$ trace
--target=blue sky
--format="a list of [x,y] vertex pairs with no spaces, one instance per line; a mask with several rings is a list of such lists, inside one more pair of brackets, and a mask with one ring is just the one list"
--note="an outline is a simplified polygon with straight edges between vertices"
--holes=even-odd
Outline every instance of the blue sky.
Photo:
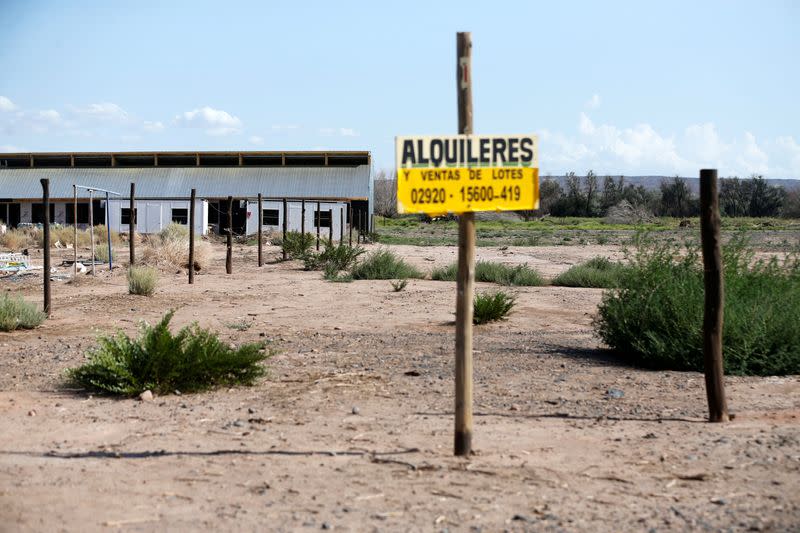
[[376,169],[393,169],[395,135],[456,133],[455,33],[472,31],[475,133],[539,133],[541,173],[594,170],[598,174],[696,175],[700,167],[717,167],[723,176],[757,173],[774,178],[800,178],[800,3],[791,1],[547,2],[334,2],[72,1],[0,0],[0,151],[249,150],[371,150]]

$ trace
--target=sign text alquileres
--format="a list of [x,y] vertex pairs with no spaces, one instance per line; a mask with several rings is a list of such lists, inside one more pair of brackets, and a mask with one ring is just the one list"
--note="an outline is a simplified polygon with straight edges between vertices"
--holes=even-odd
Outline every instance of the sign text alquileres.
[[525,210],[538,208],[538,143],[535,135],[456,135],[445,136],[396,137],[396,154],[398,174],[398,212],[403,213],[425,213],[434,214],[505,210]]

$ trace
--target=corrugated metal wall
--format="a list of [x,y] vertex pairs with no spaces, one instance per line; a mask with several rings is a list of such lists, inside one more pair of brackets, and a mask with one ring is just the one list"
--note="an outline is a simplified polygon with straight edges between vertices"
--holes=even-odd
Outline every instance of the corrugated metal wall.
[[[193,187],[200,198],[253,197],[262,192],[264,197],[325,198],[372,198],[371,175],[369,165],[355,167],[220,167],[88,168],[18,168],[0,169],[0,198],[21,199],[37,199],[43,196],[39,179],[50,178],[50,198],[72,198],[74,184],[112,190],[127,196],[132,182],[136,183],[136,198],[188,198]],[[86,191],[79,191],[80,198],[87,196]]]

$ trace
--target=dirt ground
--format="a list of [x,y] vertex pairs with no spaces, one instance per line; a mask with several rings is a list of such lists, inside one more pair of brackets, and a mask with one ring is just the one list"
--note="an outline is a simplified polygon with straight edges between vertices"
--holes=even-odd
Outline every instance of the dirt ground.
[[[414,279],[403,292],[393,292],[388,281],[325,282],[319,272],[303,272],[298,263],[273,263],[257,268],[254,247],[236,247],[233,276],[224,275],[224,249],[215,247],[214,264],[188,286],[185,273],[164,273],[155,297],[128,296],[123,269],[74,284],[53,282],[53,318],[36,330],[0,334],[0,531],[181,531],[185,530],[294,531],[327,529],[349,531],[800,531],[800,377],[726,378],[729,406],[737,418],[728,424],[707,424],[703,376],[699,373],[646,371],[622,365],[603,348],[590,327],[602,291],[551,287],[513,289],[519,301],[509,320],[475,328],[474,457],[453,458],[453,373],[455,284]],[[65,387],[63,370],[80,364],[97,335],[119,328],[133,334],[139,320],[157,321],[169,307],[177,309],[174,327],[197,321],[233,343],[268,340],[280,351],[269,362],[270,375],[255,386],[200,394],[157,396],[153,402],[104,397]],[[530,264],[549,277],[592,255],[620,255],[614,246],[478,248],[478,258]],[[425,270],[454,261],[455,247],[390,247]],[[0,282],[0,289],[40,301],[38,279]],[[607,390],[620,389],[625,397],[610,398]],[[250,325],[242,332],[229,326],[243,321]]]

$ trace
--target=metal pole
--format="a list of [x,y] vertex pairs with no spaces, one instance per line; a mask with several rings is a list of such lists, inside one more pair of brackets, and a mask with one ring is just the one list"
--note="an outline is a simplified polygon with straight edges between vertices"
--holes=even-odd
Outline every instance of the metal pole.
[[90,199],[89,206],[89,213],[91,249],[91,271],[93,276],[97,275],[96,274],[95,269],[95,250],[94,229],[93,206],[93,190],[89,188],[89,195]]
[[[473,417],[472,411],[473,357],[472,336],[475,236],[474,212],[460,214],[459,221],[459,239],[456,316],[455,369],[455,420],[454,453],[458,456],[468,456],[472,451],[472,441]],[[471,53],[472,49],[471,32],[458,32],[457,37],[457,83],[458,105],[458,128],[460,134],[471,134],[473,130],[471,75]]]
[[51,315],[51,296],[50,273],[51,264],[50,247],[50,208],[49,179],[40,179],[43,192],[44,217],[43,232],[43,299],[44,297],[43,310],[49,319]]
[[107,190],[105,194],[106,198],[106,204],[105,209],[106,217],[107,237],[109,260],[109,271],[112,271],[113,267],[113,253],[111,239],[110,216],[110,210],[109,193]]
[[727,422],[729,418],[725,394],[722,345],[724,297],[724,285],[722,259],[720,240],[720,224],[717,169],[701,169],[700,174],[701,231],[705,292],[704,301],[703,340],[705,379],[710,422]]
[[328,211],[329,217],[329,244],[332,245],[333,243],[333,209],[329,209]]
[[77,252],[78,242],[77,231],[78,233],[77,224],[77,186],[73,184],[73,212],[74,222],[73,227],[73,234],[74,238],[73,243],[73,278],[77,277],[78,270],[77,265]]

